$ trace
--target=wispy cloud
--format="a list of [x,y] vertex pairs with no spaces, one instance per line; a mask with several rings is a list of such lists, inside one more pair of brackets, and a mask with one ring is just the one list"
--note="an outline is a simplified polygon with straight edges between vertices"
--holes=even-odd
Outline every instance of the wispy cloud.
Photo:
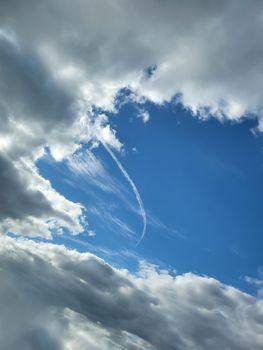
[[[115,232],[118,229],[129,237],[136,237],[136,233],[127,223],[120,219],[116,213],[112,214],[112,206],[108,205],[105,207],[100,199],[98,189],[106,193],[111,194],[116,196],[126,205],[127,209],[136,214],[141,215],[143,222],[143,229],[137,244],[139,244],[145,235],[147,218],[143,203],[139,192],[133,181],[116,156],[106,143],[101,139],[99,140],[106,151],[117,166],[121,173],[127,181],[131,188],[139,207],[136,207],[134,201],[131,197],[129,192],[126,187],[111,174],[105,165],[105,162],[100,157],[95,155],[96,150],[88,149],[78,152],[71,156],[66,162],[67,167],[70,171],[70,174],[64,170],[65,181],[71,186],[80,188],[84,192],[88,192],[93,195],[97,202],[97,208],[93,207],[88,209],[88,211],[99,216],[102,222],[109,228]],[[94,193],[91,188],[85,188],[85,184],[88,184],[97,189]]]
[[187,235],[179,230],[174,228],[167,225],[156,216],[150,213],[147,213],[147,220],[148,226],[165,232],[169,237],[174,237],[186,240],[188,239]]
[[131,178],[118,159],[108,145],[101,139],[100,140],[101,142],[104,147],[107,151],[118,167],[130,185],[134,193],[140,209],[140,213],[142,218],[143,223],[143,227],[141,235],[137,243],[137,245],[139,245],[145,236],[147,224],[147,219],[146,214],[142,200],[139,192],[136,186]]
[[100,189],[103,191],[113,193],[120,196],[120,187],[109,173],[104,166],[102,161],[97,157],[95,155],[92,151],[87,149],[87,150],[79,152],[75,154],[67,160],[67,165],[70,171],[79,179],[83,180]]
[[121,219],[120,218],[116,212],[116,208],[111,208],[104,203],[100,202],[95,206],[90,206],[87,210],[88,215],[90,214],[99,218],[99,222],[107,229],[116,234],[125,236],[126,237],[133,240],[136,240],[137,234],[135,230],[131,228],[129,224]]

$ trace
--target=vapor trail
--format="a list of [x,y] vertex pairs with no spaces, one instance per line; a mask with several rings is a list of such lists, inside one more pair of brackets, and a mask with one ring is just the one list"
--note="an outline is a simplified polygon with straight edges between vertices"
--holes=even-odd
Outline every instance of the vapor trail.
[[146,214],[142,200],[138,190],[136,186],[132,180],[129,175],[120,162],[113,152],[107,145],[106,143],[100,139],[101,140],[99,140],[105,149],[109,154],[116,164],[130,185],[133,191],[139,206],[142,219],[143,223],[143,228],[141,236],[136,245],[137,246],[140,244],[143,239],[145,235],[147,223]]

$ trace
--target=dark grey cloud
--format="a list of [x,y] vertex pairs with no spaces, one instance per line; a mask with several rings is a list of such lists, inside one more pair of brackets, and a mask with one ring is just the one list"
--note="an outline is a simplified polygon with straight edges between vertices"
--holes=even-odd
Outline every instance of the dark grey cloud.
[[90,349],[169,349],[174,350],[203,349],[229,349],[234,350],[261,349],[263,342],[263,316],[262,300],[248,295],[230,286],[224,285],[215,279],[189,274],[173,277],[164,272],[159,272],[152,266],[145,263],[141,265],[140,274],[132,275],[124,270],[116,270],[94,255],[68,250],[64,247],[48,244],[39,244],[26,240],[16,240],[9,238],[2,238],[0,248],[0,302],[1,306],[0,323],[0,346],[7,349],[41,349],[44,344],[49,344],[49,349],[74,349],[86,347]]
[[32,215],[35,216],[53,215],[50,205],[47,200],[41,192],[36,190],[33,190],[24,186],[24,182],[19,176],[19,174],[13,163],[0,154],[0,190],[2,199],[0,203],[0,219],[10,218],[15,219],[20,219],[26,216]]
[[0,88],[0,119],[1,123],[0,134],[0,187],[1,191],[0,218],[0,228],[1,232],[12,231],[20,234],[50,237],[50,230],[63,226],[78,233],[82,230],[79,220],[81,213],[81,206],[68,201],[53,190],[50,184],[40,177],[34,165],[35,160],[43,153],[44,148],[48,146],[48,141],[59,142],[59,134],[65,135],[70,125],[74,124],[74,116],[71,110],[72,99],[56,83],[48,73],[40,58],[20,47],[12,38],[0,32],[0,73],[1,77]]
[[72,117],[68,111],[72,102],[72,97],[67,95],[55,82],[52,78],[44,65],[41,61],[41,58],[37,56],[35,52],[27,52],[24,47],[20,47],[9,41],[5,38],[0,38],[0,48],[1,52],[0,59],[0,72],[1,76],[0,93],[2,103],[6,106],[9,115],[13,115],[19,120],[20,118],[26,121],[30,120],[34,122],[49,124],[49,128],[43,131],[49,131],[53,125],[62,121],[66,123],[68,118]]
[[[41,227],[41,221],[51,223],[54,220],[60,221],[60,225],[66,227],[68,225],[73,228],[75,226],[74,219],[65,210],[67,206],[72,209],[75,209],[62,197],[57,199],[57,203],[62,204],[63,210],[60,210],[53,205],[52,198],[48,198],[44,193],[43,184],[39,181],[36,186],[32,185],[33,180],[32,178],[34,175],[38,181],[37,175],[25,166],[23,169],[23,164],[14,162],[0,153],[0,191],[1,195],[0,210],[0,228],[4,231],[11,231],[19,234],[34,235],[41,235],[48,236],[48,230]],[[23,221],[28,219],[28,224],[23,229]],[[77,215],[81,214],[76,204],[75,208]],[[30,222],[30,218],[38,218],[40,221],[36,220]],[[47,189],[50,184],[46,183]],[[51,188],[48,189],[53,193]]]

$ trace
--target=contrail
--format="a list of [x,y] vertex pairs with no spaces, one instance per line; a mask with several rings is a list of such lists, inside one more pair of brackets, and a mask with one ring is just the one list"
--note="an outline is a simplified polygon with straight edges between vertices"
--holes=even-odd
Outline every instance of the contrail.
[[136,245],[137,246],[140,244],[143,239],[145,235],[147,223],[146,214],[142,200],[138,190],[136,186],[132,180],[129,175],[120,162],[111,149],[100,139],[99,140],[105,149],[109,154],[116,164],[130,185],[133,191],[139,206],[141,215],[142,217],[143,224],[143,228],[141,236]]

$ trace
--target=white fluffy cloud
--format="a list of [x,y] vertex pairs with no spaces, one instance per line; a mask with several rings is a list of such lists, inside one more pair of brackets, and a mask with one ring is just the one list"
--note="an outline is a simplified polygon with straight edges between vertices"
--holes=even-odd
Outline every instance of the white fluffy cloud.
[[36,349],[67,350],[88,348],[92,350],[103,349],[165,349],[188,350],[229,349],[233,350],[262,349],[263,339],[263,300],[250,296],[230,286],[225,285],[212,278],[198,276],[190,273],[173,277],[163,270],[159,270],[143,262],[137,275],[131,275],[125,270],[116,270],[97,257],[88,253],[80,253],[68,250],[62,246],[35,243],[28,240],[18,240],[5,237],[0,240],[0,277],[1,281],[0,292],[0,348],[14,350]]
[[59,161],[69,156],[77,150],[81,141],[91,141],[95,134],[119,150],[121,146],[107,122],[107,116],[101,115],[95,119],[89,111],[89,104],[84,108],[80,100],[71,92],[59,85],[33,50],[26,50],[24,46],[20,44],[16,38],[8,35],[8,30],[0,32],[0,44],[1,48],[0,63],[1,79],[0,90],[0,116],[1,120],[0,139],[0,154],[1,170],[0,175],[1,185],[1,204],[0,227],[1,233],[10,231],[21,234],[50,237],[52,231],[63,227],[74,233],[83,232],[83,209],[80,204],[71,202],[55,191],[49,182],[42,178],[38,172],[35,163],[44,153],[48,147],[54,159]]
[[[81,205],[69,201],[55,193],[50,184],[43,185],[43,180],[36,172],[34,163],[48,147],[56,161],[65,159],[80,147],[81,143],[99,139],[118,150],[122,147],[106,116],[94,111],[102,109],[106,112],[116,110],[115,99],[121,88],[129,88],[136,102],[143,103],[145,98],[157,103],[163,103],[174,98],[195,113],[205,117],[209,115],[234,120],[253,114],[258,118],[259,128],[263,130],[262,105],[262,65],[263,47],[261,40],[263,25],[263,9],[261,1],[225,0],[216,3],[205,0],[184,2],[174,0],[120,1],[70,0],[24,1],[11,0],[0,2],[0,78],[0,156],[14,176],[2,183],[1,202],[5,199],[4,217],[0,218],[1,231],[13,230],[17,227],[31,227],[35,235],[39,226],[39,235],[50,235],[50,231],[63,226],[76,233],[82,230],[80,219],[84,213]],[[18,208],[13,208],[15,189],[18,190],[18,205],[22,210],[18,216]],[[142,106],[144,122],[149,118]],[[35,184],[25,185],[30,176]]]
[[[106,1],[87,1],[79,0],[75,2],[47,1],[43,4],[29,0],[22,3],[16,0],[1,3],[1,19],[2,27],[14,36],[19,44],[27,49],[29,57],[33,54],[40,58],[45,67],[45,73],[51,76],[62,89],[59,103],[64,99],[80,97],[87,102],[106,109],[112,109],[116,92],[122,87],[129,87],[152,100],[159,103],[170,100],[175,94],[182,94],[181,101],[195,112],[209,109],[212,114],[232,119],[237,119],[247,112],[261,114],[262,106],[261,86],[262,82],[261,60],[262,56],[261,34],[263,23],[263,9],[260,1],[221,1],[215,4],[206,0],[181,2],[168,0],[161,2],[156,0],[140,1],[117,1],[113,3]],[[148,67],[157,67],[150,70],[151,74],[146,73]],[[60,107],[54,103],[53,108]]]

